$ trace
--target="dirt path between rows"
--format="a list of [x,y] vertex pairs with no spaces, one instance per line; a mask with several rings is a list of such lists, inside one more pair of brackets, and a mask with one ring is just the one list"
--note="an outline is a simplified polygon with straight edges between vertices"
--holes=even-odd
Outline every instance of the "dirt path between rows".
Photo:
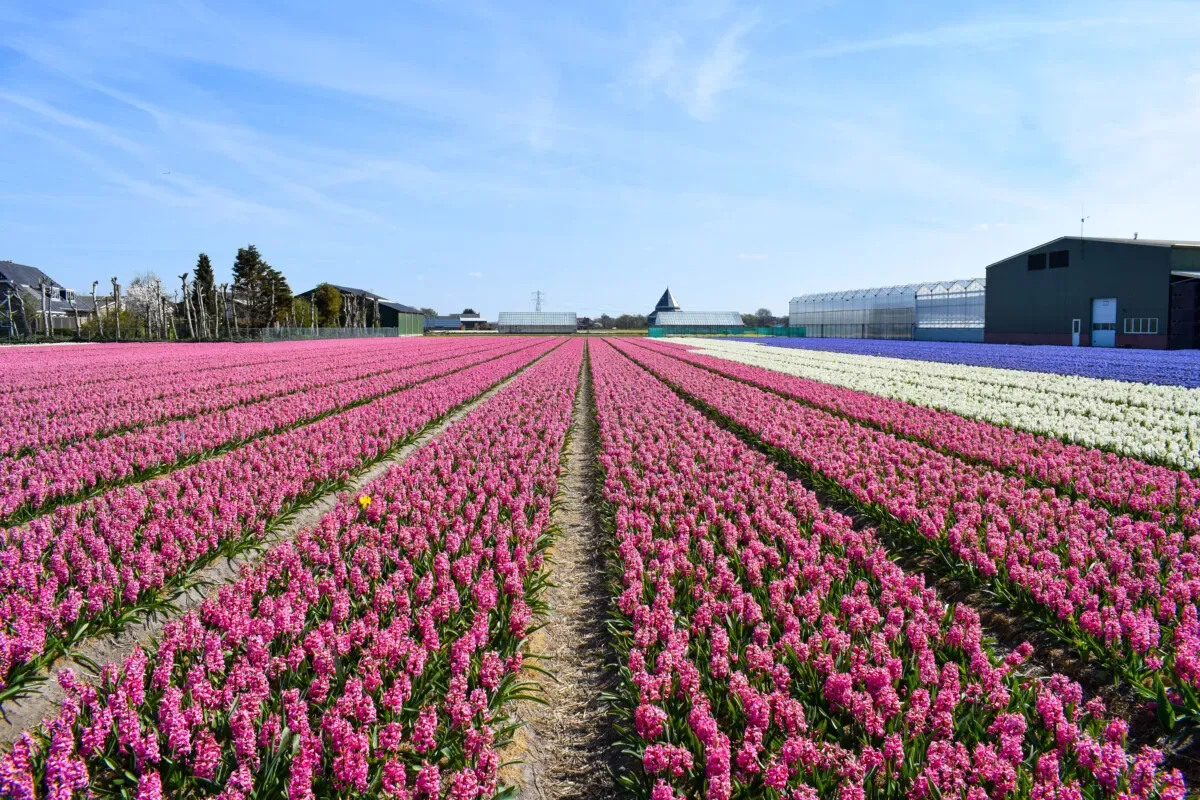
[[541,682],[547,706],[522,701],[513,715],[525,724],[502,754],[504,759],[522,762],[505,770],[504,779],[519,788],[519,800],[547,800],[559,798],[597,800],[618,795],[609,767],[612,762],[613,726],[601,696],[611,685],[605,617],[610,606],[604,567],[603,535],[593,499],[596,483],[596,433],[593,415],[590,364],[585,356],[573,414],[571,439],[566,451],[557,507],[553,519],[560,530],[548,558],[552,584],[543,596],[549,608],[544,626],[530,637],[529,652],[546,656],[534,662],[554,675],[553,679],[532,672],[529,679]]
[[289,522],[275,529],[264,538],[262,547],[239,555],[231,559],[221,559],[200,572],[194,585],[175,599],[178,613],[148,618],[118,633],[89,639],[74,651],[75,655],[61,657],[44,671],[48,679],[31,690],[31,694],[21,699],[9,701],[0,714],[0,744],[9,744],[18,739],[23,731],[36,729],[44,719],[56,710],[65,695],[54,676],[63,669],[74,668],[85,681],[96,677],[73,660],[80,655],[102,666],[108,662],[122,660],[132,653],[135,645],[149,648],[167,621],[194,609],[222,586],[235,580],[244,566],[257,562],[271,546],[295,537],[302,530],[312,527],[333,508],[342,494],[357,492],[392,467],[402,463],[416,450],[442,434],[447,428],[468,414],[532,365],[535,361],[518,370],[478,397],[462,406],[442,421],[427,428],[408,443],[362,472],[345,487],[321,496],[297,511]]

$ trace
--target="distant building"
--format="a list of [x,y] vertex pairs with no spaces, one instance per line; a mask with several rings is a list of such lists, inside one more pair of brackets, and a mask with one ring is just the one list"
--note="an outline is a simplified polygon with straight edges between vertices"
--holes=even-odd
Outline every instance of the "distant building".
[[486,330],[488,326],[486,321],[476,313],[439,316],[425,316],[424,325],[426,331],[455,331]]
[[[80,322],[86,321],[95,313],[91,296],[77,296],[74,290],[64,287],[37,268],[8,261],[0,261],[0,335],[8,336],[10,326],[14,334],[26,334],[24,319],[41,326],[43,289],[47,297],[46,305],[51,328],[73,330],[78,316]],[[12,310],[12,320],[8,319],[10,306]],[[25,306],[22,314],[22,300]]]
[[696,334],[714,334],[740,331],[743,327],[742,315],[735,311],[683,311],[673,296],[668,287],[656,305],[654,310],[648,317],[648,323],[652,336],[662,336]]
[[563,334],[574,333],[577,329],[577,315],[573,312],[500,312],[497,326],[500,333],[553,334]]
[[424,316],[424,331],[455,331],[462,330],[462,322],[455,316]]
[[478,313],[465,313],[463,314],[451,315],[459,320],[460,324],[462,330],[478,330],[487,328],[487,322]]
[[654,310],[648,317],[648,325],[654,328],[657,324],[657,318],[660,313],[669,313],[680,312],[681,308],[675,300],[668,287],[656,305]]
[[400,335],[418,335],[424,333],[424,315],[417,309],[410,306],[392,301],[379,301],[379,317],[380,327],[393,328],[399,329]]
[[960,280],[929,282],[810,294],[794,297],[789,303],[789,327],[804,328],[807,338],[848,338],[941,341],[967,341],[982,342],[984,338],[984,311],[986,284],[983,279],[970,278]]
[[656,313],[653,326],[669,331],[673,329],[692,328],[742,328],[744,324],[741,314],[735,311],[719,312],[709,312],[697,311],[693,312],[678,311]]
[[985,341],[997,343],[1052,344],[1084,346],[1188,349],[1200,347],[1200,241],[1105,238],[1064,236],[987,266]]
[[[328,284],[342,294],[342,316],[348,323],[356,313],[360,316],[364,327],[398,328],[400,335],[421,335],[425,330],[424,315],[416,308],[390,300],[382,296],[367,290],[333,284]],[[319,286],[296,295],[296,297],[311,300]]]

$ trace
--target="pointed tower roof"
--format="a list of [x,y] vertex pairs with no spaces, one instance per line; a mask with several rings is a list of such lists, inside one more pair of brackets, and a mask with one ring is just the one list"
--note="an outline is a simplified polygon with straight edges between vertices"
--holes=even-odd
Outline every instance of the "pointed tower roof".
[[655,312],[668,311],[681,311],[680,307],[675,300],[668,287],[665,291],[655,307]]

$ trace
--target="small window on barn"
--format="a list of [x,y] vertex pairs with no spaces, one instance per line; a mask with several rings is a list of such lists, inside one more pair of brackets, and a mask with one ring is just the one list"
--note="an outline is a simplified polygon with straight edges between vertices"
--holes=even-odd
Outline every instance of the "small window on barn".
[[1069,266],[1069,250],[1060,250],[1058,251],[1053,251],[1049,253],[1049,269],[1066,268]]
[[1046,269],[1046,253],[1040,253],[1038,254],[1032,254],[1028,256],[1028,263],[1027,267],[1029,271],[1043,270]]

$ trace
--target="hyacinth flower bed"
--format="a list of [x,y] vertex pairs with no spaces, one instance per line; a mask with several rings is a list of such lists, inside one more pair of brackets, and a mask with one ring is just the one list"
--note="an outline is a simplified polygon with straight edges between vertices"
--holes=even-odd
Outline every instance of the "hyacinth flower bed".
[[196,572],[220,556],[229,556],[256,545],[298,505],[344,484],[356,473],[400,447],[426,427],[560,344],[562,340],[521,340],[522,350],[428,381],[309,425],[256,441],[245,447],[143,484],[113,490],[81,504],[65,506],[22,527],[0,531],[0,703],[26,691],[38,677],[39,670],[89,636],[120,628],[150,611],[163,610],[171,597],[186,588]]
[[1050,374],[765,346],[733,341],[694,340],[694,346],[708,354],[843,387],[942,410],[1158,463],[1173,468],[1200,470],[1200,389],[1102,380]]
[[1142,698],[1158,703],[1159,718],[1166,729],[1200,725],[1200,562],[1193,551],[1199,540],[1080,501],[1029,488],[1024,481],[976,466],[641,347],[621,343],[622,350],[680,391],[730,422],[842,501],[849,503],[915,547],[937,553],[948,570],[986,591],[998,601],[1034,618],[1082,654],[1098,660]]
[[82,499],[111,487],[146,479],[196,461],[238,448],[259,437],[306,424],[355,407],[409,386],[528,346],[528,342],[490,342],[461,355],[413,364],[406,353],[392,369],[371,376],[334,383],[282,398],[275,398],[136,430],[107,438],[78,441],[62,449],[46,450],[21,457],[0,458],[0,523],[9,525],[29,519],[56,506]]
[[1059,675],[1041,681],[1020,674],[1028,644],[1001,660],[982,640],[978,616],[970,608],[945,604],[920,576],[907,574],[891,561],[870,528],[855,532],[848,518],[820,507],[815,496],[729,433],[721,430],[654,377],[605,343],[594,342],[591,351],[604,501],[613,536],[619,591],[615,638],[623,663],[619,696],[625,746],[641,767],[620,779],[626,791],[655,800],[753,798],[966,798],[1184,797],[1179,773],[1161,773],[1158,751],[1126,752],[1124,722],[1108,719],[1099,700],[1084,701],[1080,687]]
[[[196,380],[200,373],[225,370],[232,361],[242,366],[268,365],[288,358],[291,350],[307,345],[316,348],[344,346],[345,342],[293,343],[266,346],[252,355],[235,343],[218,343],[189,346],[186,357],[182,359],[179,347],[173,344],[97,344],[60,353],[61,348],[51,351],[43,347],[26,347],[5,355],[5,364],[11,368],[13,379],[0,387],[0,397],[43,389],[71,389],[85,382],[89,392],[98,389],[101,385],[157,378],[172,374]],[[164,367],[164,361],[175,366]],[[53,359],[46,358],[52,351]]]
[[403,464],[388,471],[358,497],[346,497],[316,528],[272,549],[261,563],[198,610],[168,624],[156,652],[136,652],[121,665],[108,667],[95,689],[64,673],[67,699],[40,739],[26,735],[0,761],[0,793],[6,797],[116,795],[135,797],[310,797],[477,798],[496,794],[500,747],[511,733],[504,705],[522,694],[522,649],[545,579],[542,555],[551,538],[550,511],[579,375],[583,343],[571,342],[547,356]]
[[800,339],[756,338],[754,342],[772,346],[926,361],[1087,377],[1091,378],[1200,388],[1200,351],[1190,350],[1169,351],[1055,346],[1034,346],[967,343],[847,339]]
[[397,343],[384,340],[391,347],[322,349],[290,349],[291,357],[264,364],[242,365],[230,353],[226,367],[179,374],[177,364],[163,364],[163,373],[117,383],[89,380],[95,376],[81,375],[82,386],[65,389],[41,389],[0,395],[0,415],[9,422],[0,434],[0,456],[23,455],[83,439],[100,438],[161,422],[182,419],[346,381],[378,375],[394,369],[442,359],[480,348],[480,342],[456,342],[457,347],[436,347],[418,338]]
[[1041,486],[1049,486],[1105,504],[1117,512],[1131,512],[1154,519],[1168,529],[1177,524],[1190,533],[1200,533],[1200,481],[1187,473],[1108,453],[918,405],[888,399],[774,371],[769,359],[758,368],[743,365],[736,354],[733,361],[688,350],[678,346],[647,341],[639,345],[810,405],[932,447],[944,453],[1005,470]]

